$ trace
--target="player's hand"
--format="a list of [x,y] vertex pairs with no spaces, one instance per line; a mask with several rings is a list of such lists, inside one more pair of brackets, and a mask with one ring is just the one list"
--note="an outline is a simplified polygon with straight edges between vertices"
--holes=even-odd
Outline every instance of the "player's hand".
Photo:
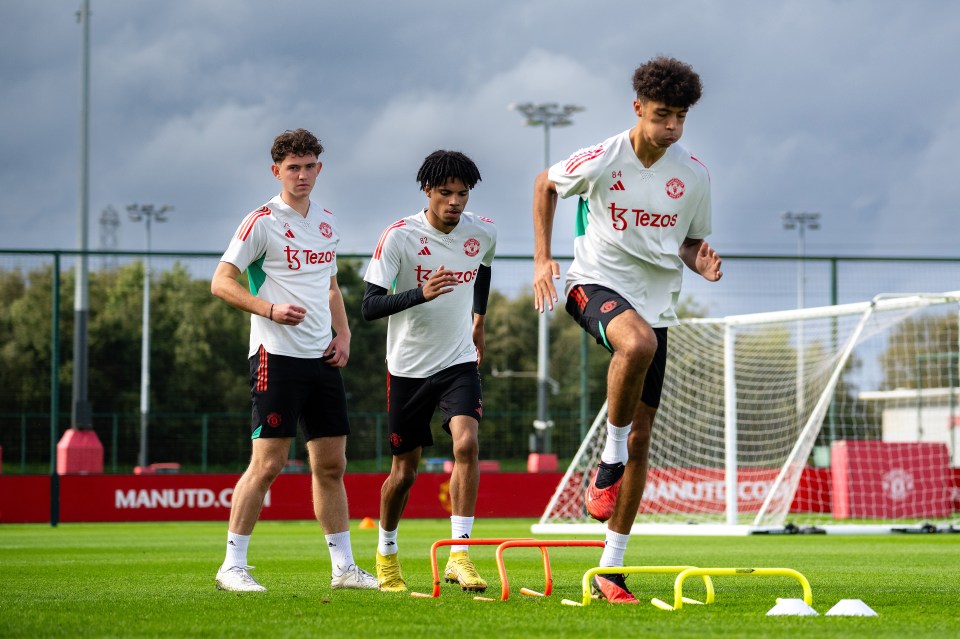
[[535,261],[533,286],[534,294],[534,304],[537,311],[543,313],[546,307],[552,311],[554,307],[554,303],[558,302],[558,295],[554,284],[554,280],[559,280],[560,274],[559,264],[554,260]]
[[305,308],[290,304],[273,304],[272,315],[272,321],[279,324],[295,326],[298,325],[304,321],[307,311]]
[[719,255],[705,241],[702,242],[696,257],[696,262],[697,270],[706,280],[716,282],[722,277],[722,273],[721,269],[722,261]]
[[348,336],[338,334],[333,339],[323,353],[324,362],[333,367],[341,368],[346,366],[349,359],[350,351],[350,340]]
[[431,274],[422,288],[424,296],[427,301],[433,300],[441,295],[451,292],[457,285],[457,279],[455,273],[442,265]]

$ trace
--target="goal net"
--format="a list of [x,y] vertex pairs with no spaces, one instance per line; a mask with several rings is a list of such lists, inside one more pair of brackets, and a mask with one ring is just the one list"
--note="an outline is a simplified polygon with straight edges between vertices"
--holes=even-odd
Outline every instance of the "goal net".
[[[646,487],[633,530],[634,534],[737,534],[787,532],[877,532],[929,522],[950,522],[954,517],[954,473],[960,459],[956,440],[960,414],[957,367],[960,291],[940,294],[882,295],[868,302],[791,311],[688,320],[670,329],[667,372],[652,438]],[[600,458],[606,435],[606,406],[600,411],[534,530],[534,534],[601,532],[606,528],[587,515],[582,497]]]

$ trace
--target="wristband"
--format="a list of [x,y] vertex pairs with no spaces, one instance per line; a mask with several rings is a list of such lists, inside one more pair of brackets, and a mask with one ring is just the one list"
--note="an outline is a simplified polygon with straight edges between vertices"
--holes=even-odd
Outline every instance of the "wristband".
[[271,304],[269,312],[269,320],[273,322],[272,315],[274,307],[274,304]]

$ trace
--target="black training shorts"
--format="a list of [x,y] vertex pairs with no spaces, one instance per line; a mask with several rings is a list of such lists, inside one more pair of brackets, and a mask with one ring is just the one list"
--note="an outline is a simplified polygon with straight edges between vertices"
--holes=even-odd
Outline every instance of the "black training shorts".
[[392,454],[396,455],[433,444],[430,423],[436,408],[440,409],[444,431],[450,432],[449,423],[454,416],[467,415],[480,422],[482,415],[482,390],[477,362],[468,362],[449,367],[426,378],[410,378],[388,375],[387,384],[389,427],[389,438]]
[[[635,311],[630,303],[612,289],[596,284],[575,285],[567,297],[566,310],[597,342],[613,354],[614,349],[607,339],[605,331],[611,320],[626,311]],[[648,406],[655,408],[659,407],[666,365],[668,331],[666,327],[653,328],[658,344],[655,355],[647,371],[640,399]]]
[[270,354],[261,345],[259,353],[249,358],[252,407],[252,438],[295,438],[298,424],[306,441],[320,437],[349,435],[349,426],[345,390],[339,369],[328,364],[321,358],[301,358]]

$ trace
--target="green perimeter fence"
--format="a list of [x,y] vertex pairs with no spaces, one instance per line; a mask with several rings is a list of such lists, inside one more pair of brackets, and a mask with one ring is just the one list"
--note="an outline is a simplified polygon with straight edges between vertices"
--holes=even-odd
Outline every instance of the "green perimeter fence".
[[[248,317],[209,295],[209,279],[221,254],[99,251],[0,250],[0,448],[4,473],[49,473],[53,469],[56,443],[70,425],[88,420],[104,447],[104,472],[129,473],[145,447],[148,462],[175,462],[192,472],[241,472],[249,457]],[[572,457],[604,399],[607,353],[589,341],[561,309],[551,315],[548,417],[553,424],[546,437],[535,441],[532,424],[538,415],[536,359],[538,317],[531,304],[532,257],[500,256],[494,266],[493,291],[486,324],[486,356],[481,369],[484,387],[484,417],[481,432],[481,458],[498,460],[504,469],[523,469],[530,450],[557,453],[562,463]],[[713,316],[770,311],[868,300],[880,293],[940,292],[960,288],[960,259],[944,258],[726,255],[722,282],[708,283],[687,272],[681,304],[686,315]],[[385,320],[364,323],[359,312],[367,255],[339,255],[340,278],[353,334],[350,365],[343,371],[349,400],[352,433],[348,443],[349,471],[386,471],[389,467],[385,407]],[[75,400],[73,364],[76,325],[87,323],[87,413]],[[144,279],[150,282],[149,346],[150,360],[149,406],[144,420],[141,393]],[[434,423],[435,446],[424,453],[424,458],[450,458],[450,438]],[[76,305],[78,265],[86,269],[88,304]],[[292,459],[305,460],[302,441],[291,447]],[[559,259],[565,270],[570,258]]]

